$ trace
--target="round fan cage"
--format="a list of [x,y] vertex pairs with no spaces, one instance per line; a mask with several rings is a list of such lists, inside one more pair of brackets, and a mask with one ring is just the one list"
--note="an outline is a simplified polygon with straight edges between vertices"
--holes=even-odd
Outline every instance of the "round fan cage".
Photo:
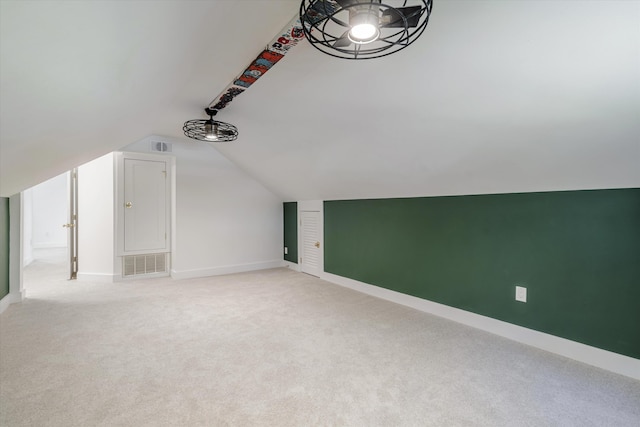
[[[326,54],[339,58],[356,60],[376,58],[386,56],[408,47],[412,43],[423,33],[426,28],[432,9],[433,0],[303,0],[300,7],[300,17],[305,35],[309,42],[316,48]],[[378,29],[380,34],[374,42],[359,44],[346,39],[351,28],[350,23],[350,14],[354,14],[354,10],[362,10],[367,8],[376,13],[380,20]]]
[[[186,136],[193,139],[208,142],[226,142],[236,140],[238,136],[238,130],[234,125],[224,122],[213,120],[213,116],[218,111],[213,112],[209,110],[205,110],[210,115],[210,119],[202,119],[190,120],[184,123],[183,127],[183,131]],[[215,138],[211,138],[212,133],[211,128],[216,129],[215,130]]]

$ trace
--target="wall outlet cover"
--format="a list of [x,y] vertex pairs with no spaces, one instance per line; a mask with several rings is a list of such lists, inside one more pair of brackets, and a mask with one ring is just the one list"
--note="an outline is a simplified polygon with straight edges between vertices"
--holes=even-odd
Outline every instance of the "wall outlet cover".
[[527,300],[527,288],[525,287],[520,286],[516,286],[515,297],[516,301],[525,302],[526,304]]

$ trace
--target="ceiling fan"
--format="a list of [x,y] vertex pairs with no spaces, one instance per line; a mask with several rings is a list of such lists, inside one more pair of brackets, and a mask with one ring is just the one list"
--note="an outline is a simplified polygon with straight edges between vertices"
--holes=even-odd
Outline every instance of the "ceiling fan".
[[196,120],[190,120],[184,123],[183,127],[183,131],[186,136],[193,139],[209,142],[224,142],[236,140],[238,136],[238,130],[234,125],[227,123],[214,120],[213,117],[217,114],[217,110],[209,108],[205,108],[205,113],[211,117],[207,120],[202,119]]
[[419,37],[426,27],[432,8],[433,0],[303,0],[300,10],[300,17],[305,35],[314,47],[332,56],[349,59],[364,59],[385,56],[405,48]]

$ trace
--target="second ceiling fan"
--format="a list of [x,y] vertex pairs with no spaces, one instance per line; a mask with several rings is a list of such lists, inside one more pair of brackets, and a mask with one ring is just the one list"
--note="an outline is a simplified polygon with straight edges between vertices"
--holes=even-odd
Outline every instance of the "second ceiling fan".
[[303,0],[300,9],[300,17],[306,37],[313,46],[327,54],[346,59],[366,59],[385,56],[405,48],[419,37],[426,27],[431,13],[433,0],[349,0]]

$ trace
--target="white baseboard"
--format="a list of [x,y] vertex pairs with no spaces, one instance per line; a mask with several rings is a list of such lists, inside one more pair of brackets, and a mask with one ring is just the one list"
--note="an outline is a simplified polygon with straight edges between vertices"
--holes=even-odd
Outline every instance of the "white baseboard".
[[170,277],[170,272],[166,271],[164,272],[150,273],[144,274],[132,275],[128,276],[114,275],[113,282],[121,282],[141,280],[157,278],[166,277]]
[[257,270],[276,268],[283,266],[283,260],[275,260],[273,261],[269,261],[253,263],[235,265],[215,267],[201,269],[183,270],[179,270],[171,269],[171,277],[175,279],[183,279],[204,277],[221,275],[239,273]]
[[23,258],[23,267],[26,267],[31,264],[34,260],[34,258],[33,257]]
[[283,262],[283,266],[292,270],[299,272],[301,271],[299,264],[284,260]]
[[528,345],[566,357],[619,374],[640,380],[640,360],[559,337],[463,310],[405,294],[329,273],[323,272],[320,278],[329,282],[428,313],[479,329]]
[[10,303],[19,303],[23,301],[27,296],[27,291],[26,289],[22,289],[19,291],[11,292],[9,295],[11,296]]
[[4,296],[0,301],[0,314],[4,312],[8,308],[10,304],[15,303],[22,302],[26,294],[24,290],[19,293],[10,293]]
[[116,281],[116,277],[114,274],[102,273],[91,273],[77,272],[77,281],[89,281],[103,283],[112,283]]
[[6,294],[0,301],[0,314],[4,312],[9,306],[13,301],[12,300],[12,295],[10,294]]

